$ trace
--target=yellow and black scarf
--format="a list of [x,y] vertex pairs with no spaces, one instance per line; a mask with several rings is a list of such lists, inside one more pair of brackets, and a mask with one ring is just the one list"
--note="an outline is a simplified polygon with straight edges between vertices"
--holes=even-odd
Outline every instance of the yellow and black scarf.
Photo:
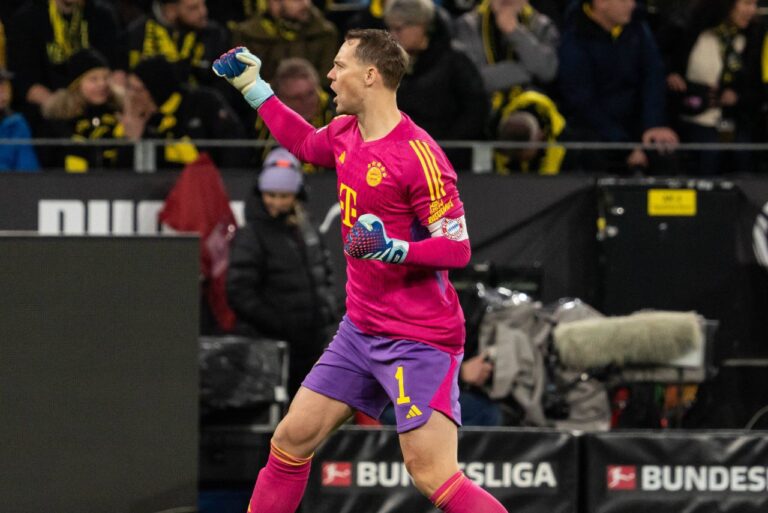
[[47,47],[48,60],[53,64],[60,64],[66,62],[70,56],[82,49],[89,47],[88,26],[87,22],[84,18],[84,14],[82,8],[78,6],[74,7],[72,14],[68,17],[62,16],[57,7],[56,0],[49,0],[49,18],[53,32],[53,41],[48,42]]

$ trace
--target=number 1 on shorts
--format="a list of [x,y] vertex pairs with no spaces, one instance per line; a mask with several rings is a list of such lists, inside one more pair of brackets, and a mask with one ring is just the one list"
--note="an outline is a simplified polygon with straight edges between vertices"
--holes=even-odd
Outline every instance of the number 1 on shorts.
[[398,381],[399,395],[397,399],[397,405],[410,403],[410,397],[405,395],[404,386],[404,371],[402,366],[398,366],[396,371],[395,376]]

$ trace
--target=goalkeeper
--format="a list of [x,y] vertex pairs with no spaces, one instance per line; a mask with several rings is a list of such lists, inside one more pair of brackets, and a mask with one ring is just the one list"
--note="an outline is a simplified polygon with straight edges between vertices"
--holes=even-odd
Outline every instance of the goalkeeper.
[[347,312],[333,341],[305,379],[287,414],[275,430],[268,464],[260,471],[249,507],[249,513],[293,513],[302,499],[314,449],[357,409],[376,419],[389,402],[394,404],[403,458],[417,488],[443,511],[454,513],[505,513],[503,505],[460,473],[457,461],[457,427],[460,423],[457,376],[463,354],[464,320],[456,292],[448,280],[448,269],[464,267],[469,261],[470,247],[462,203],[457,192],[455,171],[434,140],[396,107],[396,90],[406,68],[407,55],[385,30],[353,30],[348,33],[328,74],[339,117],[317,130],[279,101],[259,75],[260,60],[242,47],[232,50],[215,61],[213,70],[231,82],[263,119],[278,141],[300,159],[322,167],[335,167],[347,270]]

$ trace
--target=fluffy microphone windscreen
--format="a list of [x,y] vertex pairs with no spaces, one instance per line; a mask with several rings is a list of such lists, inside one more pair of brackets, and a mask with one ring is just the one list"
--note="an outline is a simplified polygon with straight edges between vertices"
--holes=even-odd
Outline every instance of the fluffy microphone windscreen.
[[629,364],[664,364],[693,350],[700,348],[702,343],[702,331],[700,318],[697,314],[690,312],[649,311],[637,313],[627,316],[593,318],[559,324],[554,331],[554,341],[562,362],[565,366],[580,369],[600,367],[612,364],[623,366]]

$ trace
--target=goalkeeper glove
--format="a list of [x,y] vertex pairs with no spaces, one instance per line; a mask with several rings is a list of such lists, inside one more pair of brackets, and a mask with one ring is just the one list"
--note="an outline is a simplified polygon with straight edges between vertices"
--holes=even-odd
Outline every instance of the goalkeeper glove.
[[347,236],[344,248],[345,253],[354,258],[378,260],[387,263],[401,264],[408,254],[409,242],[387,237],[383,223],[380,218],[372,214],[364,214],[357,219]]
[[256,109],[274,93],[269,84],[262,79],[259,73],[261,65],[261,60],[243,47],[237,47],[223,54],[213,62],[212,69],[216,75],[224,78],[242,93],[246,100],[252,108]]

